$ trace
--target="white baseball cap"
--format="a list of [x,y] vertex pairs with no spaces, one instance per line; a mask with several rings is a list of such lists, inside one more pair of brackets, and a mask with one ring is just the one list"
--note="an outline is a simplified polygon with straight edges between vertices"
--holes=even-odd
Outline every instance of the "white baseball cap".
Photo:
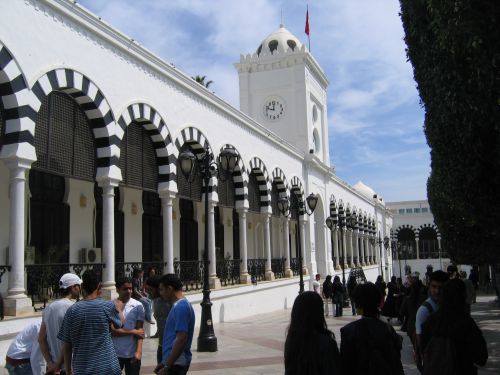
[[82,281],[76,274],[70,273],[65,273],[61,278],[59,282],[59,285],[61,289],[66,289],[74,285],[81,285]]

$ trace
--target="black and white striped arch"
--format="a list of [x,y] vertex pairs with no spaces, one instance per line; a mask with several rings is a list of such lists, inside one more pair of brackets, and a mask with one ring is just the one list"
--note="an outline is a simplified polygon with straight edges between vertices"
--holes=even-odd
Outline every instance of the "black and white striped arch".
[[271,202],[271,186],[269,177],[267,169],[265,165],[261,159],[257,157],[253,157],[249,163],[249,174],[253,173],[256,177],[256,179],[259,185],[260,207],[261,213],[272,213]]

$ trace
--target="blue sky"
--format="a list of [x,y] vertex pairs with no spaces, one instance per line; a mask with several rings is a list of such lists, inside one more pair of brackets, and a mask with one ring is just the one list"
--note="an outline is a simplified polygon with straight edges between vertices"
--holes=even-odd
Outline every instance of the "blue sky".
[[[324,70],[330,81],[328,92],[328,108],[331,161],[339,177],[351,184],[360,180],[371,187],[387,201],[426,199],[426,183],[430,170],[429,150],[423,132],[424,112],[420,105],[410,63],[406,61],[405,47],[398,0],[325,0],[309,2],[311,52]],[[78,0],[82,5],[122,32],[189,75],[205,75],[214,82],[211,88],[216,94],[234,106],[239,107],[238,74],[233,66],[241,54],[253,53],[265,37],[279,27],[282,12],[285,27],[307,44],[307,37],[304,32],[306,7],[307,1],[291,0],[287,1],[255,0],[250,1],[218,0],[150,0],[146,1],[124,0]]]

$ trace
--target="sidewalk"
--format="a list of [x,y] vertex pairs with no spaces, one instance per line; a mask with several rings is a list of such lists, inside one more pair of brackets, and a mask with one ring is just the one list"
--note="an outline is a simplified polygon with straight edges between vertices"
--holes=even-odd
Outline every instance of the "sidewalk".
[[[193,341],[193,360],[189,374],[251,375],[264,374],[275,375],[284,373],[283,356],[283,347],[290,316],[290,309],[278,312],[253,316],[249,319],[216,324],[215,331],[218,341],[218,352],[212,353],[200,353],[196,352],[197,330]],[[493,297],[489,296],[478,297],[478,303],[473,306],[473,316],[482,330],[488,345],[489,358],[486,367],[479,370],[479,375],[500,374],[500,308],[493,303]],[[156,363],[156,357],[157,339],[148,339],[144,342],[141,374],[152,374]],[[413,363],[411,344],[405,333],[397,331],[404,337],[402,357],[405,373],[409,375],[415,375],[419,374]],[[350,309],[344,309],[344,316],[340,318],[327,317],[328,326],[334,332],[340,347],[340,327],[358,318],[350,316]],[[0,369],[0,374],[7,374],[6,369]]]

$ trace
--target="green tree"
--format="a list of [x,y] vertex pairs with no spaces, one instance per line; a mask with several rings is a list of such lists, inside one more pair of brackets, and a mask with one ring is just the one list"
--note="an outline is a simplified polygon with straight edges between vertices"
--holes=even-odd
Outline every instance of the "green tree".
[[195,81],[207,88],[209,88],[209,87],[213,82],[212,80],[205,82],[206,76],[202,76],[196,75],[196,76],[191,78],[195,80]]
[[443,239],[443,244],[453,260],[462,263],[500,262],[500,23],[500,0],[400,0],[401,12],[407,47],[407,55],[412,64],[422,104],[425,110],[425,134],[431,150],[431,173],[427,186],[429,202]]

